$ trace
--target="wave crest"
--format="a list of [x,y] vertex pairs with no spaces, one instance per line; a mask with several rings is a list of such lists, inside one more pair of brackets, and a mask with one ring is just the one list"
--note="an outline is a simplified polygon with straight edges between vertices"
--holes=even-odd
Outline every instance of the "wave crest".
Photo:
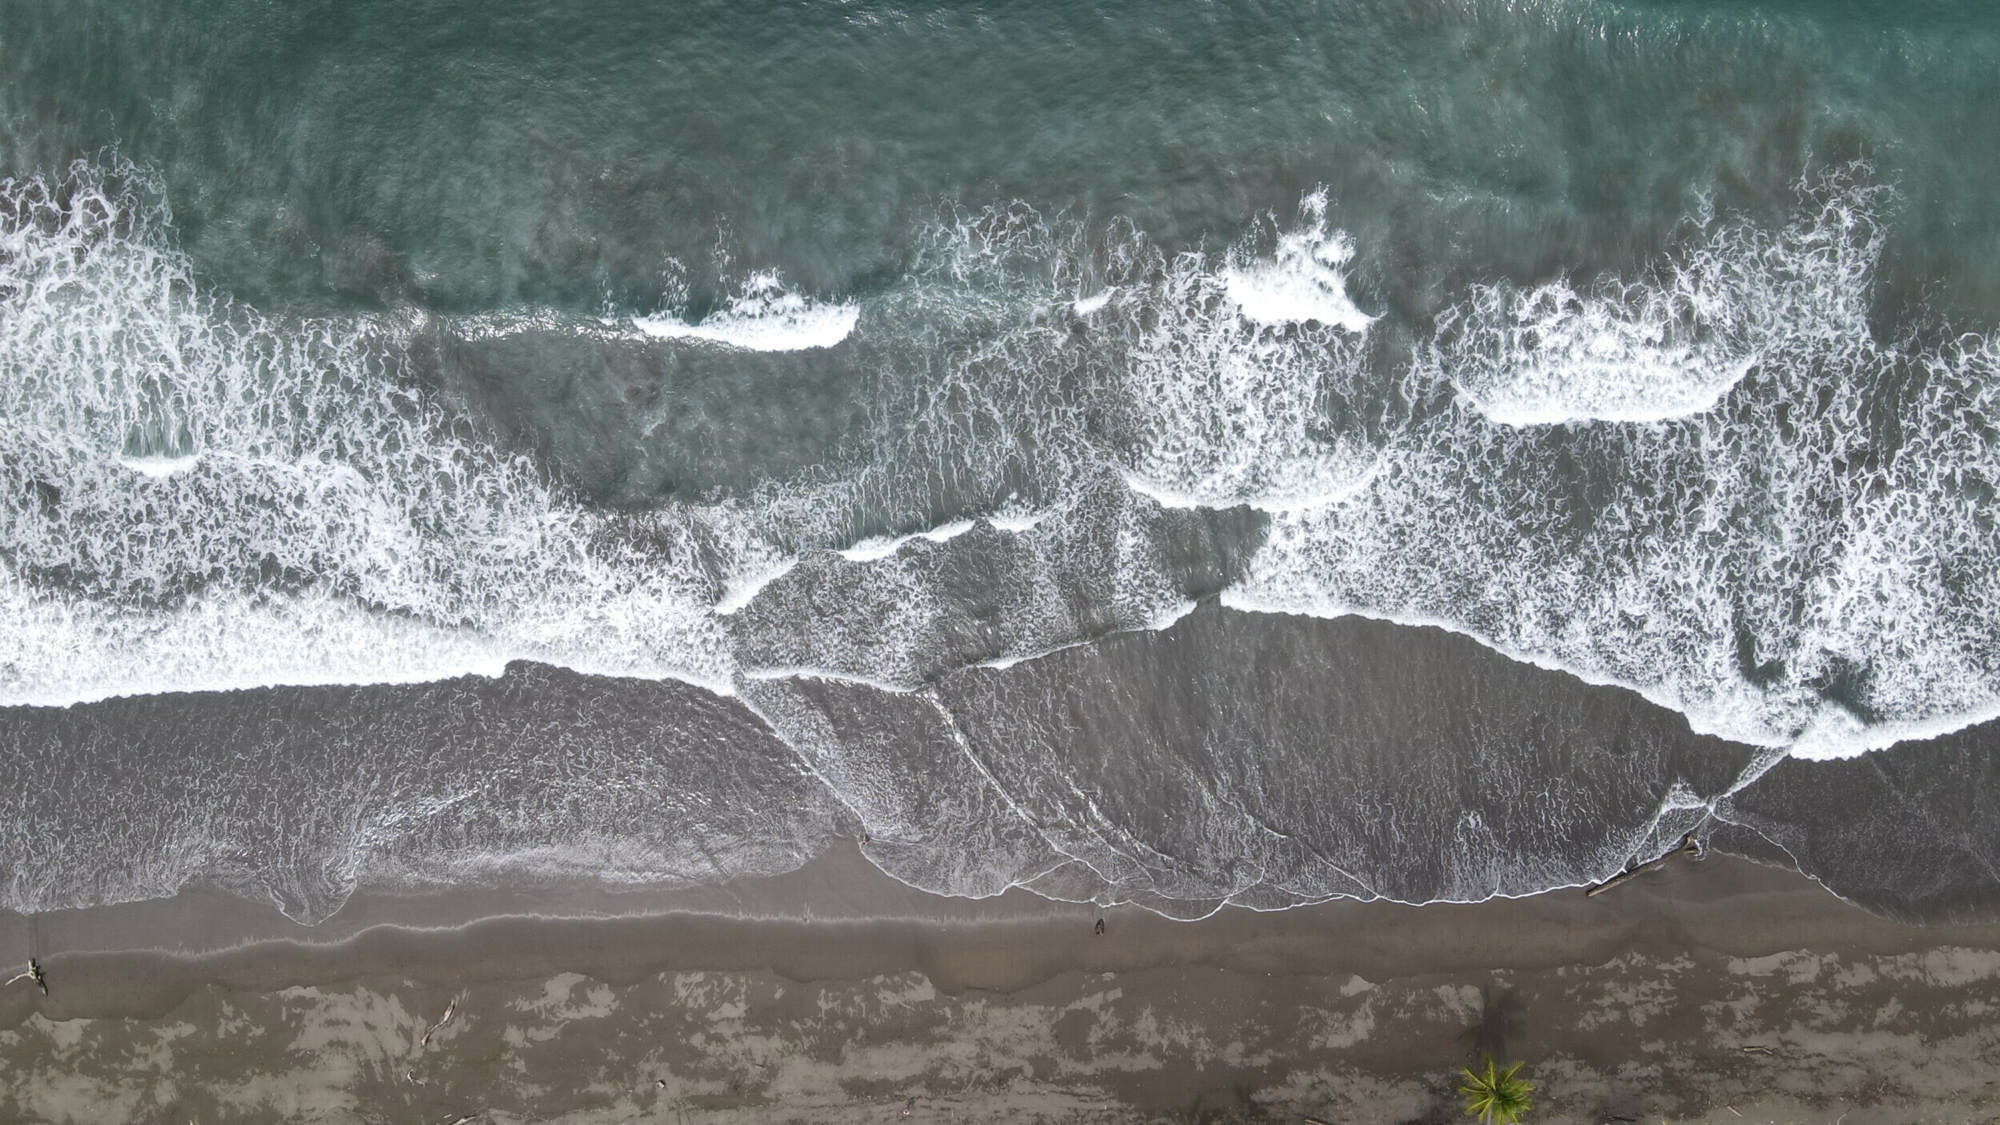
[[1872,276],[1882,250],[1884,232],[1874,217],[1884,190],[1851,185],[1823,196],[1821,207],[1774,232],[1743,220],[1717,224],[1706,207],[1693,219],[1699,235],[1659,276],[1634,282],[1609,279],[1579,291],[1565,278],[1523,290],[1505,284],[1485,285],[1439,318],[1437,343],[1427,361],[1489,419],[1508,426],[1529,426],[1593,421],[1648,422],[1684,417],[1710,410],[1765,357],[1832,343],[1833,337],[1864,328]]

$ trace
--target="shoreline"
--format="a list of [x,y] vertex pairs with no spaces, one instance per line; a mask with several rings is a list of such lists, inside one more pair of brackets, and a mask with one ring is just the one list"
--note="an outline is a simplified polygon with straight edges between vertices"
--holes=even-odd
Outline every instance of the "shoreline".
[[[426,984],[522,979],[544,971],[580,971],[612,981],[671,971],[771,971],[794,980],[851,979],[918,968],[944,991],[1019,991],[1067,971],[1127,971],[1177,963],[1210,965],[1236,972],[1407,975],[1418,972],[1534,970],[1606,959],[1621,951],[1696,948],[1748,958],[1816,944],[1881,954],[1948,944],[2000,947],[2000,923],[1915,926],[1869,914],[1800,874],[1726,855],[1675,863],[1592,898],[1580,887],[1471,903],[1407,903],[1343,899],[1267,912],[1231,906],[1198,921],[1175,920],[1134,905],[1103,907],[1047,899],[1018,888],[984,900],[946,898],[909,887],[878,871],[846,840],[794,872],[711,887],[624,890],[590,885],[515,891],[476,889],[417,895],[362,891],[329,920],[309,927],[223,890],[193,887],[167,899],[33,915],[0,914],[0,956],[24,964],[31,944],[56,986],[34,1009],[54,1018],[150,1017],[205,984],[247,990],[323,984],[392,972]],[[0,1029],[26,1017],[19,993],[0,997]],[[1083,941],[1102,917],[1115,941]]]
[[[327,921],[308,926],[225,890],[196,886],[164,899],[26,915],[0,911],[0,957],[24,963],[31,947],[55,979],[84,977],[84,997],[95,994],[97,977],[133,984],[141,973],[181,985],[267,988],[375,974],[385,962],[415,980],[510,979],[541,962],[625,976],[675,969],[771,968],[795,979],[837,979],[910,967],[897,959],[914,957],[948,989],[1019,990],[1065,971],[1149,967],[1171,959],[1263,973],[1331,967],[1386,972],[1545,968],[1625,948],[1686,942],[1743,957],[1775,952],[1808,935],[1837,935],[1841,944],[1878,953],[1936,943],[1923,935],[1955,935],[2000,949],[2000,924],[1914,926],[1870,914],[1800,874],[1724,854],[1674,863],[1593,898],[1581,886],[1469,903],[1342,899],[1270,911],[1228,906],[1200,920],[1177,920],[1131,904],[1109,907],[1048,899],[1019,888],[985,899],[950,898],[912,888],[877,870],[845,839],[796,871],[713,886],[632,889],[590,884],[519,890],[476,888],[427,893],[358,892]],[[80,996],[72,984],[42,1010],[98,1019],[142,1013]],[[1101,917],[1123,941],[1077,943]],[[998,955],[1013,942],[1041,942],[1032,957]],[[671,957],[646,944],[666,934],[678,940]],[[10,1026],[17,997],[0,1000],[0,1026]],[[1418,954],[1398,941],[1419,936]],[[1548,927],[1530,942],[1523,932]]]
[[[1448,1102],[1460,1031],[1486,985],[1504,981],[1529,998],[1518,1050],[1556,1101],[1537,1121],[1595,1120],[1570,1102],[1585,1095],[1686,1118],[1709,1089],[1743,1088],[1713,1120],[1736,1120],[1771,1073],[1800,1071],[1888,1106],[1880,1120],[1920,1120],[1939,1105],[1926,1070],[1952,1060],[1978,1081],[1948,1093],[1953,1106],[1994,1105],[2000,1040],[1983,1013],[2000,1009],[2000,925],[1911,927],[1861,912],[1802,876],[1725,856],[1675,864],[1593,899],[1578,889],[1464,905],[1339,901],[1264,914],[1235,907],[1194,923],[1125,908],[1055,903],[1018,891],[981,901],[941,899],[893,882],[847,846],[791,874],[726,887],[616,895],[598,889],[412,897],[363,895],[319,928],[269,923],[260,938],[229,947],[212,939],[260,907],[200,891],[153,903],[41,916],[34,927],[52,988],[45,999],[22,985],[0,994],[0,1052],[22,1120],[65,1119],[34,1100],[36,1083],[90,1075],[89,1046],[126,1069],[68,1089],[72,1120],[152,1120],[106,1112],[108,1091],[156,1101],[166,1080],[177,1118],[362,1120],[396,1106],[448,1112],[475,1093],[488,1121],[642,1120],[665,1100],[716,1120],[872,1120],[906,1096],[959,1107],[932,1120],[1138,1121],[1227,1095],[1270,1112],[1338,1111],[1340,1120],[1410,1121]],[[177,1083],[130,1070],[131,1051],[172,1031]],[[1763,1121],[1816,1121],[1811,1083],[1785,1094]],[[460,1043],[449,1075],[425,1076],[445,1011]],[[0,951],[17,960],[29,926],[15,915],[0,924]],[[217,1031],[249,1020],[272,1043],[261,1051]],[[209,1065],[260,1077],[238,1097]],[[586,1057],[596,1067],[565,1086],[559,1060]],[[318,1110],[271,1085],[318,1089]],[[461,1049],[486,1036],[477,1066]],[[1760,1042],[1783,1057],[1743,1053]]]

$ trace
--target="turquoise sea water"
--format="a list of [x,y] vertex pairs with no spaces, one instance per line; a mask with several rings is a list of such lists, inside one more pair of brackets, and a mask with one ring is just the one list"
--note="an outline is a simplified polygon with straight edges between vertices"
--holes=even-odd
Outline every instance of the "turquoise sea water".
[[[547,3],[6,3],[0,20],[0,703],[15,708],[3,773],[23,783],[7,904],[28,909],[142,896],[221,876],[317,917],[359,880],[445,882],[524,872],[702,879],[791,866],[834,833],[868,831],[890,871],[936,891],[985,894],[1014,883],[1195,913],[1225,899],[1274,906],[1340,893],[1463,898],[1583,881],[1691,829],[1815,862],[1784,817],[1807,806],[1897,857],[1849,764],[1906,760],[1917,789],[1988,777],[1982,724],[2000,714],[2000,342],[2000,16],[1984,3]],[[1548,704],[1584,758],[1483,760],[1510,706],[1437,704],[1459,724],[1368,745],[1423,767],[1356,773],[1340,723],[1490,683],[1484,664],[1422,688],[1370,676],[1334,652],[1352,616],[1444,627],[1510,659],[1637,694],[1711,743],[1698,767],[1579,703]],[[574,762],[553,733],[467,736],[424,689],[379,689],[408,731],[342,758],[347,721],[227,723],[201,749],[123,738],[118,698],[198,693],[170,705],[284,713],[293,687],[385,685],[496,675],[512,660],[645,684],[657,736],[615,722]],[[1952,812],[1941,902],[1991,884],[1990,809]],[[1510,785],[1570,787],[1537,833],[1493,830],[1500,798],[1467,777],[1519,769]],[[87,834],[134,775],[161,791],[144,833]],[[1118,699],[1115,769],[1061,731]],[[218,799],[213,745],[233,746],[257,798]],[[1370,701],[1309,720],[1266,689],[1351,699],[1364,680]],[[309,793],[330,812],[273,829],[267,811]],[[1593,747],[1652,763],[1614,781],[1587,764]],[[476,743],[460,770],[419,764]]]

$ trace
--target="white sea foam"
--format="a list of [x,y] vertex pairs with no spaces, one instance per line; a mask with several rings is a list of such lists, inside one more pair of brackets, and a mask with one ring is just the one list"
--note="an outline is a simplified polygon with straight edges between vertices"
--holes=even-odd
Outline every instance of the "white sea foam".
[[[1277,512],[1315,508],[1339,503],[1367,487],[1381,467],[1380,462],[1372,462],[1355,474],[1341,473],[1326,481],[1308,483],[1308,490],[1316,483],[1324,490],[1291,492],[1269,489],[1243,501],[1244,506],[1264,511]],[[1218,500],[1211,494],[1178,490],[1149,479],[1132,470],[1122,475],[1128,487],[1165,508],[1176,509],[1209,508],[1219,506]]]
[[[1222,267],[1200,253],[1155,260],[1129,314],[1114,324],[1119,397],[1128,429],[1122,471],[1130,486],[1169,507],[1247,506],[1274,511],[1332,503],[1362,485],[1374,471],[1380,453],[1370,434],[1329,424],[1329,406],[1359,403],[1376,393],[1362,330],[1371,319],[1336,307],[1346,299],[1324,257],[1345,262],[1353,249],[1343,234],[1327,230],[1325,194],[1308,195],[1295,228],[1275,230],[1276,257],[1257,259],[1248,245],[1233,249]],[[1267,287],[1244,289],[1248,277]]]
[[[450,319],[448,327],[452,335],[463,340],[496,340],[531,333],[561,334],[591,338],[616,338],[627,331],[618,319],[603,317],[582,319],[559,314],[552,310],[531,308],[460,315]],[[406,314],[413,325],[422,327],[432,319],[419,309]]]
[[747,685],[792,680],[815,680],[848,684],[894,695],[908,694],[916,689],[912,684],[857,674],[843,668],[802,665],[762,666],[745,669],[740,675],[740,680]]
[[[34,180],[0,183],[14,218],[0,228],[0,470],[9,478],[0,510],[1,583],[9,611],[0,623],[0,703],[65,703],[122,694],[290,683],[393,682],[495,670],[521,657],[618,675],[677,676],[727,691],[731,676],[723,635],[710,614],[712,580],[683,548],[675,565],[555,495],[532,466],[453,436],[437,412],[396,381],[383,338],[390,326],[328,320],[278,321],[203,294],[171,241],[154,185],[129,167],[105,175],[79,164],[59,188]],[[666,517],[652,532],[660,543],[691,533]],[[684,517],[712,522],[730,515],[716,510]]]
[[[1037,328],[980,351],[939,403],[988,403],[998,426],[1027,430],[1042,447],[1108,458],[1128,489],[1163,508],[1259,507],[1276,515],[1269,540],[1231,599],[1244,607],[1440,623],[1515,657],[1627,688],[1688,714],[1698,728],[1807,755],[1850,753],[1973,721],[1995,707],[1982,624],[2000,604],[1990,579],[1995,546],[1975,510],[1979,481],[2000,479],[1976,419],[1991,416],[1992,346],[1982,340],[1922,353],[1874,341],[1867,323],[1883,193],[1845,181],[1811,188],[1799,218],[1780,230],[1698,213],[1688,240],[1646,276],[1578,289],[1560,281],[1528,291],[1479,286],[1446,314],[1402,385],[1374,377],[1363,338],[1327,317],[1278,326],[1243,315],[1229,288],[1245,262],[1276,262],[1332,240],[1320,196],[1302,201],[1300,221],[1217,261],[1194,253],[1167,258],[1128,235],[1100,281],[1082,282],[1063,264],[1075,245],[1031,216],[989,212],[959,234],[951,281],[977,287],[983,269],[1036,279],[1059,307],[1077,290],[1118,293],[1095,311],[1087,340]],[[1018,392],[993,377],[1073,363],[1094,374],[1084,400],[1107,425],[1108,449],[1079,417],[1035,410],[1046,381]],[[1903,409],[1900,451],[1873,451],[1868,404],[1897,371],[1930,371]],[[1332,422],[1330,406],[1364,414],[1399,396],[1432,403],[1406,418],[1379,411],[1379,428]],[[896,635],[921,636],[938,612],[914,599],[883,603],[912,616]],[[1147,584],[1158,571],[1142,554],[1112,569]],[[908,539],[875,542],[845,557],[883,561]],[[1162,608],[1174,600],[1158,590],[1138,600]]]
[[1072,312],[1081,317],[1087,317],[1105,308],[1116,294],[1115,288],[1106,288],[1087,298],[1079,298],[1072,303]]
[[[939,366],[945,375],[923,391],[937,414],[954,420],[938,430],[978,436],[951,451],[996,465],[993,449],[1028,449],[1057,492],[1110,463],[1130,483],[1161,504],[1179,507],[1248,505],[1272,510],[1331,502],[1363,481],[1377,460],[1376,438],[1364,428],[1335,425],[1328,415],[1345,410],[1393,417],[1397,407],[1380,407],[1362,317],[1340,311],[1345,281],[1332,263],[1346,263],[1355,251],[1346,235],[1330,226],[1326,192],[1309,193],[1290,223],[1269,215],[1227,254],[1165,254],[1131,227],[1117,223],[1100,238],[1077,224],[1016,207],[953,215],[926,249],[911,289],[919,298],[884,322],[921,324],[926,337],[964,323],[991,325],[989,334]],[[1244,311],[1230,291],[1252,280],[1310,293],[1314,314],[1291,320],[1275,304]]]
[[[2000,701],[1990,624],[2000,613],[2000,544],[1982,507],[2000,473],[2000,447],[1992,437],[2000,380],[1993,343],[1974,338],[1931,352],[1876,341],[1867,320],[1873,266],[1881,251],[1880,192],[1838,181],[1812,189],[1809,209],[1782,231],[1724,222],[1695,240],[1662,280],[1605,288],[1564,312],[1548,290],[1526,303],[1556,309],[1555,341],[1521,329],[1516,300],[1481,293],[1445,319],[1450,330],[1420,366],[1419,379],[1469,391],[1389,444],[1380,473],[1341,504],[1281,514],[1234,597],[1240,604],[1323,615],[1351,613],[1442,623],[1508,653],[1575,672],[1591,682],[1624,684],[1685,713],[1697,729],[1817,758],[1858,753],[1912,733],[1938,733],[1993,714]],[[1521,428],[1521,420],[1593,410],[1610,417],[1668,415],[1680,409],[1630,380],[1632,368],[1606,365],[1563,335],[1596,318],[1637,351],[1684,332],[1666,368],[1690,372],[1674,392],[1691,412],[1680,421]],[[1642,329],[1660,309],[1700,310]]]
[[1048,517],[1047,511],[1007,510],[992,515],[986,518],[998,530],[1010,533],[1020,533],[1032,530]]
[[938,527],[898,536],[883,536],[866,538],[836,552],[842,557],[854,561],[870,561],[890,557],[908,544],[919,541],[943,543],[970,531],[976,524],[971,518],[947,523]]
[[193,469],[200,461],[200,455],[191,454],[183,456],[142,456],[120,457],[117,462],[126,468],[145,476],[156,478],[170,477]]
[[1188,599],[1182,599],[1176,604],[1171,604],[1163,607],[1148,620],[1147,628],[1154,631],[1163,631],[1170,628],[1195,610],[1198,603]]
[[798,562],[797,557],[781,557],[747,564],[725,582],[723,594],[714,607],[714,612],[721,616],[729,616],[746,607],[760,591],[795,568]]
[[1279,235],[1275,250],[1268,258],[1237,251],[1222,272],[1223,289],[1241,317],[1263,325],[1317,323],[1339,327],[1353,334],[1363,333],[1377,318],[1360,311],[1346,292],[1346,276],[1339,270],[1353,258],[1356,245],[1345,232],[1327,228],[1327,191],[1322,187],[1304,199],[1300,226]]
[[1479,286],[1468,300],[1440,317],[1437,362],[1470,403],[1495,422],[1519,426],[1585,421],[1644,422],[1682,417],[1710,410],[1769,352],[1798,342],[1802,333],[1848,330],[1866,299],[1869,257],[1828,252],[1832,245],[1795,229],[1787,239],[1741,221],[1719,224],[1705,210],[1695,222],[1707,232],[1655,277],[1636,282],[1605,281],[1580,292],[1563,279],[1522,291],[1505,285]]
[[1682,271],[1666,288],[1644,284],[1603,288],[1581,296],[1561,280],[1522,293],[1495,286],[1481,291],[1468,309],[1456,310],[1462,322],[1445,361],[1467,399],[1492,420],[1517,427],[1593,420],[1632,422],[1664,420],[1710,410],[1757,362],[1752,346],[1717,324],[1755,295],[1746,291],[1729,297],[1681,291]]
[[648,335],[661,338],[700,340],[753,351],[794,351],[833,347],[849,337],[858,323],[861,309],[854,302],[828,303],[804,296],[788,288],[774,271],[752,274],[728,305],[693,324],[671,313],[633,318],[633,325]]

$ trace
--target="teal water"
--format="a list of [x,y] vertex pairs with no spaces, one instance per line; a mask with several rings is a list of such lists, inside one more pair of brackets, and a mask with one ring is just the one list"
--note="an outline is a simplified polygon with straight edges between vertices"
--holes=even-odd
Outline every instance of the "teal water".
[[1370,260],[1369,283],[1413,314],[1433,313],[1455,281],[1635,267],[1655,253],[1701,192],[1769,219],[1785,213],[1804,167],[1865,157],[1907,196],[1896,240],[1955,313],[1993,316],[1993,182],[2000,99],[1993,20],[1982,5],[1469,3],[1076,4],[10,4],[7,10],[7,170],[32,175],[108,149],[163,176],[182,242],[206,277],[245,300],[470,311],[512,306],[655,311],[667,261],[700,274],[720,244],[744,267],[778,267],[814,293],[861,293],[895,282],[919,230],[942,200],[977,207],[1012,201],[1133,223],[1171,248],[1233,240],[1254,217],[1325,183]]
[[[931,889],[980,894],[1076,861],[1095,874],[1063,892],[1168,902],[1299,902],[1337,892],[1478,898],[1592,877],[1676,825],[1709,826],[1774,764],[1905,751],[2000,715],[2000,401],[2000,16],[1984,3],[1170,2],[1140,4],[614,3],[0,3],[0,703],[25,709],[162,693],[431,682],[529,660],[596,676],[679,681],[746,705],[824,790],[825,825],[784,830],[783,858],[852,820],[904,850],[880,861]],[[1750,751],[1718,780],[1659,777],[1645,814],[1589,819],[1531,847],[1461,833],[1458,875],[1307,878],[1242,842],[1265,817],[1243,778],[1289,735],[1246,721],[1174,719],[1159,748],[1205,747],[1174,793],[1042,808],[1030,796],[1084,785],[1085,763],[1011,742],[947,677],[1171,627],[1208,597],[1282,632],[1280,615],[1441,625],[1510,657],[1631,691]],[[16,856],[15,906],[162,892],[238,846],[186,801],[135,858],[97,856],[74,886]],[[356,796],[347,828],[316,828],[289,860],[383,879],[459,868],[377,849],[387,826],[483,807],[414,780]],[[530,862],[540,831],[595,841],[577,863],[643,880],[689,869],[660,842],[510,795],[478,870]],[[915,698],[985,738],[972,774],[853,716]],[[690,765],[668,820],[727,804],[728,855],[758,855],[743,786]],[[1201,666],[1145,666],[1118,690],[1135,702],[1226,690]],[[1161,836],[1160,810],[1193,803],[1217,819],[1199,840]],[[1490,815],[1416,783],[1378,798]],[[987,795],[937,813],[908,795],[956,785]],[[85,823],[95,797],[23,821]],[[556,769],[523,742],[502,772]],[[827,704],[825,683],[881,695]]]

